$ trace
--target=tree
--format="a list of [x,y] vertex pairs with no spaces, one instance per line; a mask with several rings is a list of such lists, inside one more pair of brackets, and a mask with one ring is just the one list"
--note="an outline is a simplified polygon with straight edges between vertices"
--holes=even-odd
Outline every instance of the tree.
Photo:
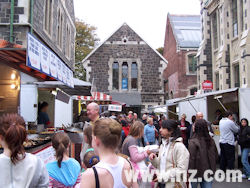
[[164,48],[162,47],[158,47],[160,48],[156,49],[162,56],[163,54]]
[[86,23],[79,19],[76,19],[75,25],[76,27],[75,49],[75,74],[74,72],[75,77],[82,80],[86,80],[86,72],[83,67],[82,62],[82,61],[94,48],[99,40],[99,39],[95,33],[97,28]]

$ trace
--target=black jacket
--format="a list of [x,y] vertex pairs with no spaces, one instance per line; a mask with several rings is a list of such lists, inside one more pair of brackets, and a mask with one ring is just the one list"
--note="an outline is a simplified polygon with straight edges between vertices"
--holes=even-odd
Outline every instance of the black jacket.
[[248,148],[250,148],[250,127],[248,126],[244,126],[246,127],[241,126],[239,133],[239,144],[241,147],[241,149]]

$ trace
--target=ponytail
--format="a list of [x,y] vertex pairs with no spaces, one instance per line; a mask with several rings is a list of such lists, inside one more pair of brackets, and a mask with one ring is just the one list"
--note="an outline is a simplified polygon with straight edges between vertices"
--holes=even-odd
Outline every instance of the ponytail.
[[22,117],[17,114],[6,114],[0,117],[0,135],[3,136],[4,140],[7,144],[8,148],[11,152],[11,157],[10,155],[11,162],[15,165],[19,161],[25,158],[25,152],[24,148],[23,143],[26,140],[27,134],[25,127],[25,123]]
[[59,168],[61,168],[61,164],[63,159],[64,154],[67,152],[68,145],[69,147],[70,140],[67,134],[63,132],[58,132],[60,133],[56,133],[52,138],[52,145],[56,152],[56,160],[57,158]]
[[61,163],[63,159],[63,156],[66,150],[66,149],[62,143],[59,143],[59,145],[56,151],[56,157],[58,161],[58,165],[61,169]]

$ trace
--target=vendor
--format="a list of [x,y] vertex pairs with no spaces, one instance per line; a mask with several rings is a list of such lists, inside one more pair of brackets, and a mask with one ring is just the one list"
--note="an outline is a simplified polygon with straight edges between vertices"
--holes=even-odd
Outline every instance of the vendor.
[[50,123],[49,117],[47,113],[48,109],[48,105],[49,106],[47,102],[41,102],[43,103],[39,103],[38,110],[38,124],[44,124],[44,128],[49,128],[47,127],[51,124]]
[[216,116],[214,121],[213,122],[214,125],[219,125],[219,122],[222,118],[223,117],[222,114],[221,110],[217,109],[216,112]]

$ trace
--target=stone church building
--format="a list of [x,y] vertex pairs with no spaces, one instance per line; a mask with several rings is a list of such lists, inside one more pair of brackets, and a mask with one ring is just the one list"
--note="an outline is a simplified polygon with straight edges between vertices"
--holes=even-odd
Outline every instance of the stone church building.
[[133,30],[125,23],[115,31],[112,35],[89,54],[82,62],[86,72],[86,79],[90,82],[94,81],[98,92],[103,92],[111,95],[113,101],[117,101],[121,103],[126,103],[126,111],[131,110],[140,114],[141,112],[148,111],[148,108],[157,105],[165,105],[164,96],[164,83],[163,72],[167,65],[167,60],[149,45]]

